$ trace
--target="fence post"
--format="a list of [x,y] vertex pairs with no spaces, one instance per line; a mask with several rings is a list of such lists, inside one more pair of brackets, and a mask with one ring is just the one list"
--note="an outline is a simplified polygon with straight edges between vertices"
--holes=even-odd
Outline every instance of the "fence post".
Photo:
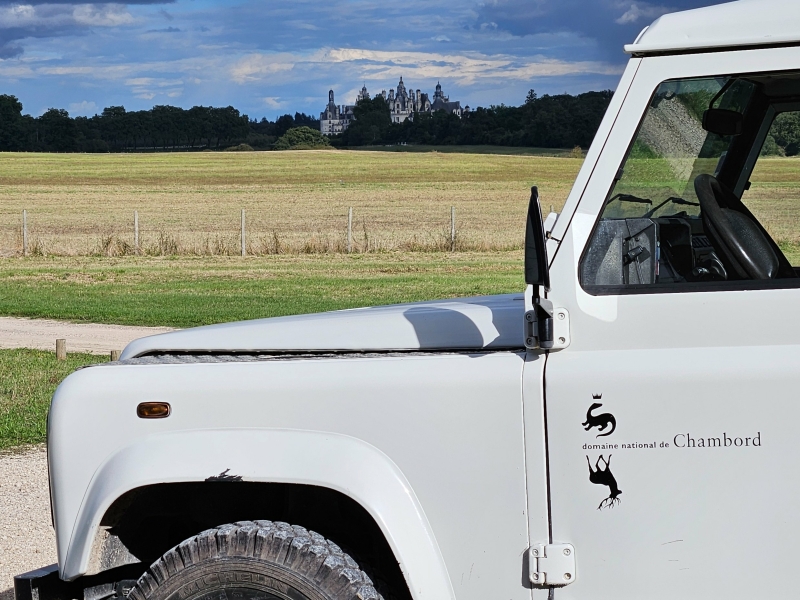
[[139,227],[138,210],[134,210],[134,254],[138,256],[140,254],[139,235]]
[[66,339],[56,339],[56,356],[57,360],[61,361],[66,360]]
[[245,209],[241,209],[241,256],[244,257],[246,256],[246,242],[245,219]]
[[455,206],[451,206],[451,251],[455,251],[456,233]]
[[119,360],[121,352],[120,350],[111,350],[110,353],[110,359],[112,362],[117,361]]
[[350,253],[352,252],[352,222],[353,208],[349,206],[348,214],[347,237],[347,252]]
[[23,213],[23,225],[22,229],[23,237],[23,256],[28,256],[28,237],[27,216],[27,212],[24,208]]

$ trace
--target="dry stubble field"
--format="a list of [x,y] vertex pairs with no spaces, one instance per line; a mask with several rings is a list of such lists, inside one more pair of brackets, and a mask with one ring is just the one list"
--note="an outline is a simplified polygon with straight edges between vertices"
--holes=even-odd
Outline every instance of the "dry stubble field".
[[307,152],[128,154],[105,155],[3,154],[0,160],[0,255],[18,255],[21,250],[21,214],[27,209],[31,252],[42,255],[116,255],[132,253],[134,209],[139,211],[141,249],[147,254],[239,254],[240,209],[246,209],[248,252],[254,254],[336,252],[345,249],[348,206],[354,209],[353,239],[355,252],[398,250],[436,251],[450,248],[450,206],[456,206],[458,250],[500,250],[520,248],[530,185],[539,185],[545,207],[561,208],[582,162],[576,159],[518,155],[321,151]]
[[[141,249],[149,255],[235,255],[239,253],[240,209],[247,209],[247,252],[255,255],[340,252],[345,249],[347,209],[354,208],[353,243],[355,252],[450,250],[450,206],[456,206],[457,249],[467,251],[520,249],[529,186],[539,185],[545,210],[561,208],[580,166],[580,159],[523,155],[438,153],[351,152],[330,150],[309,152],[126,154],[102,155],[4,153],[0,162],[0,257],[22,253],[21,214],[27,209],[31,253],[41,255],[116,256],[133,253],[133,210],[139,211]],[[747,194],[751,208],[778,240],[795,246],[800,240],[800,172],[798,159],[761,158],[753,176],[753,187]]]

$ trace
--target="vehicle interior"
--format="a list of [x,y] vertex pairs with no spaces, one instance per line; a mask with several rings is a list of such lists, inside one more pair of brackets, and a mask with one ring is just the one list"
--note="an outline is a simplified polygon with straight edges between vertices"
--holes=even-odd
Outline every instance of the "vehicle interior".
[[[751,177],[760,161],[770,165],[768,158],[800,154],[800,72],[784,72],[742,76],[664,81],[656,90],[617,176],[581,262],[580,277],[583,288],[593,294],[633,292],[682,291],[738,287],[800,287],[800,268],[793,268],[782,248],[793,248],[792,235],[798,233],[793,213],[797,204],[783,188],[762,186],[751,192]],[[780,168],[795,171],[792,160],[781,159]],[[782,222],[777,226],[772,214],[780,214]]]

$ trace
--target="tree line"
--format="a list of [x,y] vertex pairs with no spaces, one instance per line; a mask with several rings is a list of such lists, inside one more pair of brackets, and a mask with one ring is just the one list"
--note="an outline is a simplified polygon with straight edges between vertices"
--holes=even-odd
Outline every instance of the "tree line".
[[71,117],[66,110],[51,108],[39,117],[22,114],[23,106],[15,96],[0,94],[0,151],[73,152],[107,152],[165,150],[219,149],[245,143],[256,149],[268,149],[290,129],[306,126],[319,130],[319,121],[303,113],[285,114],[273,122],[264,118],[259,121],[251,120],[232,106],[221,108],[197,106],[190,109],[168,106],[154,106],[151,110],[128,111],[122,106],[107,107],[99,114],[92,117]]
[[[72,117],[63,109],[51,108],[39,117],[24,114],[21,102],[12,95],[0,95],[0,151],[103,152],[220,149],[235,147],[261,149],[282,149],[287,143],[277,141],[289,130],[305,126],[319,132],[319,120],[303,113],[287,114],[275,120],[252,120],[231,106],[221,108],[198,106],[188,109],[169,106],[154,106],[151,110],[129,111],[121,106],[108,107],[94,117]],[[330,139],[331,145],[338,147],[396,144],[533,146],[558,148],[589,147],[613,93],[608,91],[538,97],[532,89],[520,107],[502,105],[476,109],[461,116],[440,112],[418,114],[401,124],[392,122],[388,105],[381,96],[359,101],[355,108],[355,119],[344,133]]]
[[332,140],[334,146],[353,146],[407,143],[441,145],[488,145],[557,148],[589,147],[613,95],[611,90],[574,95],[567,94],[538,96],[534,90],[530,90],[524,103],[519,107],[502,105],[475,109],[460,116],[443,112],[415,114],[414,118],[398,124],[392,122],[388,105],[381,96],[359,101],[354,110],[355,120],[346,131]]

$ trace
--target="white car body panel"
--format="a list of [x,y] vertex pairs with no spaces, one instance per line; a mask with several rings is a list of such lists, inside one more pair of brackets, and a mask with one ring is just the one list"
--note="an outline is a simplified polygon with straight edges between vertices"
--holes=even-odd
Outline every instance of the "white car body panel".
[[[175,365],[110,365],[87,368],[72,374],[58,389],[51,408],[49,454],[61,576],[71,580],[85,572],[91,540],[102,514],[119,493],[145,482],[201,481],[228,468],[252,481],[312,482],[341,491],[361,502],[383,527],[409,574],[416,571],[408,580],[415,598],[440,598],[451,586],[458,598],[482,599],[487,597],[530,598],[530,591],[520,585],[521,557],[528,545],[522,406],[523,353],[497,352],[485,354],[444,354],[307,359]],[[279,439],[292,448],[314,434],[314,449],[329,454],[339,465],[358,464],[356,472],[312,465],[308,454],[276,454],[276,460],[248,461],[247,453],[275,447]],[[136,405],[147,400],[168,401],[173,411],[169,419],[143,420],[136,417]],[[161,465],[159,461],[135,464],[170,445],[175,456],[195,455],[192,460]],[[354,452],[368,457],[362,473],[360,463],[347,462]],[[247,450],[225,442],[240,434]],[[450,579],[442,580],[442,559]],[[434,560],[437,544],[442,558]],[[406,498],[393,497],[402,489]],[[475,519],[490,513],[492,519]]]
[[[214,472],[229,469],[246,480],[322,486],[342,492],[369,509],[390,543],[410,584],[419,597],[453,598],[454,594],[441,554],[423,510],[407,480],[391,459],[374,447],[358,439],[338,434],[299,430],[226,428],[194,430],[156,434],[142,438],[117,452],[100,466],[92,479],[76,522],[74,548],[65,561],[66,571],[82,572],[87,568],[92,539],[87,536],[99,526],[99,520],[114,500],[131,489],[164,482],[202,481]],[[171,461],[162,458],[179,454],[182,459]],[[263,457],[276,457],[266,464]]]
[[523,348],[521,321],[525,309],[521,294],[501,295],[356,309],[220,324],[146,337],[130,342],[121,355],[122,360],[155,351],[296,351],[374,351],[378,350],[491,349]]
[[793,0],[740,0],[733,2],[667,14],[659,18],[640,35],[634,43],[625,46],[625,51],[633,54],[668,53],[793,43],[797,41],[800,28],[800,4]]
[[[614,176],[656,87],[668,79],[800,68],[800,47],[708,54],[700,60],[690,55],[644,58],[630,92],[567,233],[552,264],[550,301],[570,312],[571,346],[549,357],[546,369],[549,438],[560,440],[549,448],[553,540],[573,543],[581,560],[576,582],[557,592],[558,599],[632,599],[790,597],[796,592],[792,578],[773,575],[788,572],[798,557],[793,542],[800,534],[800,522],[792,515],[800,500],[800,459],[791,425],[800,417],[800,409],[794,399],[800,378],[800,320],[793,316],[800,301],[800,289],[635,294],[594,296],[581,289],[576,270]],[[613,471],[622,491],[620,507],[598,511],[604,488],[587,483],[587,456],[592,464],[601,455],[613,454]],[[602,394],[602,407],[615,415],[619,429],[612,438],[598,438],[579,427],[595,394]],[[690,434],[693,438],[754,437],[760,433],[760,447],[675,448],[676,436]],[[657,448],[625,448],[621,445],[653,442]],[[763,549],[748,555],[743,568],[742,548]],[[600,445],[596,450],[584,448],[584,444]]]

